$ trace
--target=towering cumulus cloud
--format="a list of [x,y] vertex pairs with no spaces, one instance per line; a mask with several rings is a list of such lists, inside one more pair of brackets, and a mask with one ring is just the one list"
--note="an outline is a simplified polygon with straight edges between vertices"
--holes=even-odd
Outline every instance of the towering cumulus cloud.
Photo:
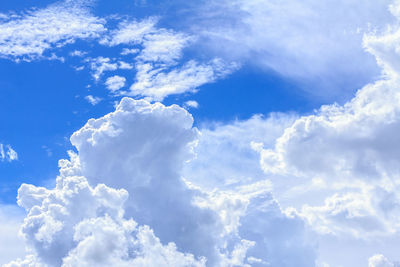
[[[18,202],[28,213],[21,230],[32,253],[25,258],[12,262],[9,266],[247,266],[265,266],[270,264],[293,267],[296,262],[307,267],[313,265],[315,257],[313,244],[308,241],[308,235],[301,220],[295,217],[289,218],[281,212],[271,194],[268,183],[243,186],[236,191],[215,191],[208,194],[181,177],[182,166],[193,157],[193,149],[196,144],[198,130],[192,127],[193,119],[187,111],[175,105],[167,107],[159,103],[151,104],[143,100],[124,98],[114,112],[98,119],[92,119],[70,138],[78,153],[70,152],[70,160],[60,160],[60,171],[55,188],[50,189],[24,184],[19,189]],[[276,231],[278,225],[284,226],[285,230]]]

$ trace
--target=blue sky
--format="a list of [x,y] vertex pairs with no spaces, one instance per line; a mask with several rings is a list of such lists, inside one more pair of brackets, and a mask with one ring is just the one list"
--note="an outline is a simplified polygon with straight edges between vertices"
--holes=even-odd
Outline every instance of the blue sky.
[[[400,242],[398,212],[400,202],[397,133],[400,123],[398,76],[398,20],[400,7],[398,1],[336,1],[223,1],[107,1],[103,0],[19,1],[0,3],[0,227],[0,243],[11,238],[13,246],[7,246],[7,256],[0,256],[0,265],[13,261],[14,266],[111,266],[398,266],[396,248]],[[123,241],[108,249],[113,240]],[[146,238],[154,239],[153,247],[146,242]],[[106,229],[114,229],[112,237]]]

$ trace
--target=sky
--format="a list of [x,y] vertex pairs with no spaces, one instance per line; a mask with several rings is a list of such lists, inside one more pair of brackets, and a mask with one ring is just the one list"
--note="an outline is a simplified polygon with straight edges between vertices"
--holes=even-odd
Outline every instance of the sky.
[[400,167],[400,1],[316,0],[217,0],[184,1],[126,0],[49,0],[31,1],[13,0],[0,3],[0,265],[5,267],[100,266],[242,266],[391,267],[400,266]]

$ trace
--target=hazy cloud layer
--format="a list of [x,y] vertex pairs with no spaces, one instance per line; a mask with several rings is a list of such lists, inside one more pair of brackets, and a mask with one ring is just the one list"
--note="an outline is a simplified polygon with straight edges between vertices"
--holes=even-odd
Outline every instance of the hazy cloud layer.
[[196,35],[201,36],[203,45],[223,58],[257,66],[295,80],[299,83],[304,85],[305,90],[312,94],[327,98],[344,94],[348,97],[367,82],[371,82],[378,78],[379,70],[373,57],[365,52],[361,44],[364,35],[372,32],[385,30],[388,24],[395,24],[396,20],[389,11],[389,6],[394,1],[388,0],[380,1],[368,0],[361,4],[356,0],[345,0],[326,2],[314,0],[297,1],[293,0],[275,1],[256,1],[236,0],[232,1],[207,1],[202,4],[198,4],[189,17],[182,19],[187,23],[181,23],[191,29]]

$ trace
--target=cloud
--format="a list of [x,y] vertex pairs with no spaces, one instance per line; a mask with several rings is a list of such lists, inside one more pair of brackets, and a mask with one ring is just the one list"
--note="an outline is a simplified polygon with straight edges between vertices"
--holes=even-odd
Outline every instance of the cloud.
[[[109,57],[104,54],[92,57],[83,58],[81,63],[86,63],[92,71],[92,76],[96,81],[100,80],[104,73],[120,69],[127,70],[134,70],[135,82],[128,90],[119,93],[129,96],[141,96],[153,101],[160,101],[169,95],[195,92],[197,87],[224,77],[238,68],[238,63],[229,63],[217,58],[199,61],[193,60],[182,60],[184,48],[192,45],[196,40],[195,36],[169,29],[157,27],[158,18],[150,17],[140,20],[126,20],[116,19],[117,26],[108,28],[104,27],[109,19],[96,17],[90,13],[89,5],[79,1],[66,1],[54,4],[42,9],[31,11],[5,22],[0,23],[0,56],[17,60],[30,60],[42,58],[55,59],[62,61],[68,60],[53,53],[47,56],[46,51],[73,43],[78,39],[97,39],[99,44],[114,49],[115,46],[123,46],[121,56],[134,55],[133,62],[121,58]],[[76,49],[69,53],[69,57],[84,57],[87,53]],[[83,66],[73,67],[79,71]]]
[[9,266],[22,266],[23,261],[32,261],[35,265],[45,264],[52,266],[111,266],[144,266],[161,264],[163,266],[173,265],[180,266],[202,266],[201,262],[197,262],[191,255],[187,255],[177,252],[175,247],[172,243],[164,246],[160,243],[159,239],[154,236],[153,231],[146,226],[139,226],[131,219],[127,220],[123,218],[124,212],[122,205],[129,198],[126,190],[118,190],[112,189],[102,184],[98,185],[94,188],[90,186],[84,177],[71,176],[69,177],[59,177],[55,188],[51,190],[23,184],[19,190],[18,204],[26,209],[29,213],[23,224],[22,231],[28,243],[35,252],[24,260],[17,261]]
[[88,52],[78,50],[75,50],[69,53],[70,56],[78,57],[82,57],[88,54],[86,53]]
[[[351,247],[351,242],[371,242],[378,246],[392,236],[399,234],[399,156],[398,142],[399,118],[398,31],[394,26],[383,35],[371,33],[364,37],[364,48],[375,56],[379,65],[383,68],[382,79],[363,87],[352,100],[343,105],[335,104],[324,106],[310,115],[273,114],[265,117],[258,115],[244,121],[236,121],[226,124],[204,124],[198,130],[192,126],[194,118],[182,108],[124,98],[114,111],[98,119],[92,119],[71,137],[71,142],[78,152],[70,152],[70,160],[60,160],[60,175],[53,190],[24,184],[19,191],[19,203],[28,213],[22,229],[31,252],[26,258],[16,261],[13,265],[33,264],[99,266],[152,265],[181,266],[313,266],[317,257],[316,242],[329,237],[341,239],[343,247]],[[100,41],[106,46],[127,45],[124,55],[134,55],[135,83],[126,91],[121,93],[154,101],[163,99],[169,95],[195,92],[199,86],[226,76],[239,66],[220,59],[207,61],[183,60],[183,49],[195,41],[189,34],[155,27],[157,19],[151,18],[141,21],[125,22]],[[315,56],[306,46],[309,35],[297,36],[288,35],[283,44],[292,43],[295,47],[260,46],[271,38],[278,40],[282,33],[268,31],[259,44],[253,38],[264,34],[252,19],[273,10],[265,25],[285,25],[283,33],[299,26],[301,31],[321,25],[313,25],[322,15],[313,13],[312,1],[295,5],[287,0],[282,7],[276,3],[239,3],[239,11],[248,15],[238,24],[251,29],[248,40],[244,37],[245,52],[265,55],[272,50],[271,57],[259,57],[257,62],[291,77],[303,77],[304,72],[316,73],[313,68],[323,71],[335,62]],[[99,57],[89,60],[95,79],[99,80],[104,72],[134,66],[116,58]],[[125,78],[115,75],[106,80],[110,90],[120,90],[125,84]],[[285,9],[291,10],[294,19],[305,24],[293,25],[285,14],[281,24],[275,21]],[[334,56],[341,53],[326,42],[325,35],[316,41]],[[393,264],[379,254],[369,259],[371,265]],[[298,19],[301,12],[310,13],[311,21]],[[291,69],[296,61],[303,62],[299,73]],[[341,37],[334,27],[332,36]],[[397,6],[393,5],[390,10],[396,15]],[[227,39],[231,33],[220,31]],[[261,167],[258,161],[257,152],[261,154]],[[319,234],[317,239],[309,227]],[[288,50],[282,56],[279,49]],[[248,55],[233,55],[243,59]]]
[[19,234],[19,230],[23,222],[24,216],[23,212],[17,207],[13,205],[8,205],[0,204],[0,251],[3,251],[0,255],[0,265],[5,264],[18,257],[24,257],[26,253],[25,250],[25,244],[22,238]]
[[[216,58],[209,61],[201,63],[195,60],[191,60],[182,62],[183,49],[194,43],[196,37],[169,29],[155,27],[159,19],[152,17],[139,21],[135,20],[131,21],[124,21],[118,25],[117,29],[110,32],[100,43],[107,46],[113,46],[122,44],[131,46],[135,48],[123,48],[122,55],[136,54],[134,58],[136,71],[134,84],[131,85],[130,90],[119,93],[128,96],[140,96],[152,101],[160,101],[169,95],[193,92],[200,86],[224,77],[237,69],[239,65],[235,63],[229,64],[220,59]],[[96,77],[99,77],[98,72],[95,72]]]
[[85,96],[85,98],[90,104],[94,106],[98,104],[102,99],[103,98],[92,96],[93,95],[89,95]]
[[[384,30],[387,25],[395,22],[388,9],[391,0],[379,1],[368,0],[361,7],[358,1],[354,0],[347,1],[343,0],[328,4],[313,0],[308,0],[300,2],[291,0],[279,1],[250,1],[237,0],[233,1],[210,1],[205,4],[197,6],[191,14],[184,22],[180,22],[201,38],[203,44],[209,51],[214,52],[224,59],[240,62],[257,66],[295,80],[305,85],[306,89],[309,93],[323,97],[332,96],[338,96],[347,92],[349,97],[354,91],[349,94],[347,90],[355,90],[363,85],[376,79],[380,71],[371,55],[365,52],[362,46],[363,35],[370,32]],[[359,12],[355,15],[354,8],[358,8]],[[219,45],[224,42],[224,46]]]
[[[393,259],[397,259],[397,252],[396,247],[399,241],[399,232],[396,232],[398,219],[398,200],[396,188],[385,190],[368,181],[353,181],[349,176],[349,182],[339,182],[340,174],[332,178],[327,174],[325,178],[310,176],[296,176],[285,173],[275,174],[263,172],[258,161],[258,152],[266,148],[273,148],[277,139],[300,117],[295,114],[272,114],[266,117],[258,115],[247,120],[224,123],[214,123],[200,124],[200,134],[198,144],[195,148],[196,157],[186,164],[183,171],[183,176],[194,184],[209,192],[229,191],[244,196],[246,192],[243,187],[251,188],[252,192],[258,192],[262,191],[271,192],[273,198],[287,216],[301,216],[307,224],[312,226],[317,233],[313,238],[318,245],[317,256],[319,264],[325,263],[331,266],[339,266],[350,267],[366,264],[366,259],[377,251],[382,251]],[[271,225],[271,232],[276,233],[281,229],[286,229],[281,222],[276,225],[272,224],[271,215],[258,214],[250,219],[254,221],[258,218],[269,218],[265,225]],[[285,239],[281,236],[274,239],[272,233],[264,233],[267,239],[278,244]],[[242,225],[247,216],[238,215]],[[232,216],[236,213],[231,209],[225,216]],[[318,158],[323,158],[325,154],[321,154]],[[250,229],[256,229],[253,223]],[[271,255],[265,261],[271,261]],[[275,216],[281,216],[278,211]],[[295,207],[294,211],[288,207]],[[311,145],[306,150],[311,150]],[[305,151],[302,156],[307,156]]]
[[199,126],[201,133],[198,139],[198,144],[194,149],[197,156],[184,166],[183,176],[204,189],[211,190],[215,188],[225,190],[234,188],[239,185],[245,185],[265,180],[266,178],[259,164],[259,154],[253,148],[256,143],[261,143],[272,146],[277,138],[283,134],[284,130],[292,124],[298,116],[294,114],[273,113],[266,117],[259,115],[255,115],[247,120],[237,120],[227,123],[206,123]]
[[119,69],[123,69],[127,70],[129,69],[133,69],[134,67],[133,65],[123,61],[119,61],[118,64],[119,62]]
[[[193,119],[186,110],[175,105],[167,107],[159,103],[151,104],[143,100],[124,98],[114,111],[98,119],[92,119],[70,138],[78,153],[69,152],[70,159],[59,161],[60,174],[53,189],[24,184],[18,190],[18,204],[28,212],[22,227],[22,232],[31,251],[25,258],[12,262],[9,266],[35,265],[66,266],[74,265],[87,266],[245,266],[265,266],[271,263],[283,266],[296,262],[298,266],[310,266],[315,260],[315,248],[301,219],[297,217],[289,218],[282,212],[270,192],[270,187],[250,184],[239,187],[234,190],[204,191],[182,177],[182,167],[192,156],[199,130],[192,127]],[[282,232],[277,232],[276,227],[283,225]]]
[[130,48],[132,49],[127,48],[123,48],[121,54],[121,55],[125,55],[136,54],[141,50],[134,48]]
[[150,17],[141,21],[125,21],[119,24],[118,29],[113,30],[110,34],[99,42],[104,45],[114,46],[122,44],[130,44],[134,45],[142,43],[144,38],[147,34],[152,33],[157,31],[155,27],[158,21],[156,17]]
[[[88,179],[91,184],[103,183],[116,188],[125,188],[129,193],[129,198],[126,204],[127,215],[132,216],[140,224],[145,224],[150,226],[163,243],[175,242],[177,247],[198,256],[207,256],[209,261],[215,261],[217,257],[215,249],[217,241],[213,233],[218,230],[215,214],[209,210],[203,210],[191,204],[192,192],[186,188],[179,176],[181,165],[190,157],[191,143],[196,136],[196,130],[192,128],[193,119],[186,111],[176,106],[166,107],[160,104],[150,105],[144,101],[135,101],[124,98],[115,112],[97,120],[91,120],[71,137],[71,142],[78,149],[82,174]],[[174,207],[173,213],[170,208]]]
[[5,160],[9,162],[13,161],[18,160],[18,153],[9,145],[4,145],[0,143],[0,161],[4,161]]
[[127,78],[123,77],[117,75],[114,75],[114,76],[107,78],[106,82],[105,83],[107,87],[111,92],[115,92],[119,90],[123,87],[125,86],[126,79]]
[[159,101],[163,100],[166,96],[174,94],[180,94],[188,92],[195,92],[198,87],[224,77],[238,68],[237,64],[229,65],[219,59],[215,59],[209,62],[201,64],[193,60],[186,63],[181,67],[168,70],[162,67],[158,68],[154,68],[152,64],[147,63],[139,64],[136,67],[137,71],[135,83],[130,87],[130,91],[126,92],[127,95],[137,96],[141,96],[152,100]]
[[143,41],[143,48],[139,54],[137,58],[138,59],[145,62],[151,61],[152,62],[156,62],[159,64],[172,64],[182,57],[182,49],[187,46],[192,38],[188,35],[170,30],[163,29],[159,29],[152,34],[146,35]]
[[394,267],[398,265],[396,265],[388,260],[388,259],[381,254],[377,254],[369,258],[368,262],[368,266],[371,267]]
[[96,81],[100,79],[104,72],[109,71],[114,71],[118,69],[118,65],[117,63],[112,61],[110,58],[100,56],[96,58],[88,58],[84,61],[88,62],[91,69],[93,71],[92,76]]
[[[398,29],[394,29],[383,36],[366,36],[364,46],[376,56],[379,63],[383,68],[383,78],[362,88],[353,99],[342,106],[334,104],[321,107],[314,115],[300,117],[278,138],[274,147],[264,149],[261,153],[261,164],[266,174],[277,181],[285,176],[286,191],[277,198],[291,198],[286,207],[293,205],[294,210],[289,208],[288,213],[294,212],[305,218],[316,230],[326,234],[351,235],[357,238],[366,239],[393,234],[399,232],[398,209],[400,197],[398,193],[399,184],[396,178],[400,173],[398,147],[399,142],[397,134],[400,126],[399,92],[399,77],[394,61],[398,45]],[[312,193],[314,198],[307,197]]]
[[187,107],[190,108],[198,108],[199,106],[198,102],[193,100],[188,100],[190,101],[187,101],[183,104]]
[[77,39],[86,39],[99,37],[101,33],[105,31],[104,25],[105,21],[90,14],[87,8],[81,4],[71,1],[67,1],[51,5],[43,9],[29,11],[19,16],[0,23],[0,56],[15,59],[22,58],[28,60],[33,58],[42,56],[45,51],[73,42]]

